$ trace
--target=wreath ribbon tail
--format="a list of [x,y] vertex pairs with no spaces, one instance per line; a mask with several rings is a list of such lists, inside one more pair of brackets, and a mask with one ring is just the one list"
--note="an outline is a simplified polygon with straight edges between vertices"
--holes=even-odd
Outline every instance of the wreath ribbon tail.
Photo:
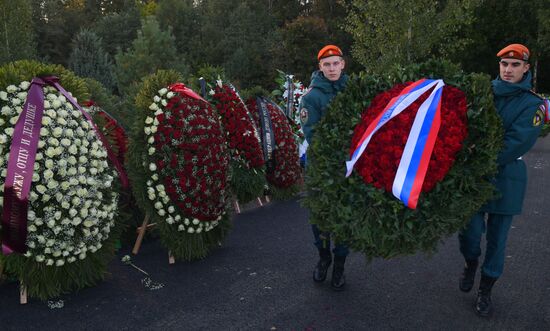
[[122,166],[113,152],[104,136],[97,127],[94,122],[90,114],[82,109],[82,108],[70,94],[58,83],[59,79],[53,76],[43,78],[45,82],[53,86],[72,104],[77,108],[90,123],[93,129],[105,148],[109,159],[115,167],[119,174],[122,185],[125,189],[129,187],[129,183],[127,175]]
[[46,84],[41,78],[34,78],[32,82],[22,111],[15,125],[11,144],[4,190],[4,199],[2,215],[2,254],[8,255],[14,252],[24,254],[27,249],[26,243],[27,233],[27,219],[30,189],[32,184],[32,178],[34,171],[34,166],[40,135],[41,124],[44,108],[44,96],[42,86]]
[[423,94],[437,84],[437,80],[421,79],[410,85],[401,91],[400,94],[390,100],[386,106],[374,120],[369,125],[355,146],[352,146],[351,151],[352,149],[350,160],[346,162],[346,169],[347,167],[346,177],[350,176],[353,170],[354,165],[358,161],[365,150],[373,135],[390,120],[399,114],[415,101]]
[[423,102],[418,111],[412,126],[393,182],[392,193],[406,205],[412,209],[416,208],[418,200],[439,130],[441,122],[440,116],[442,91],[444,84],[442,80],[437,80],[437,85],[427,99]]

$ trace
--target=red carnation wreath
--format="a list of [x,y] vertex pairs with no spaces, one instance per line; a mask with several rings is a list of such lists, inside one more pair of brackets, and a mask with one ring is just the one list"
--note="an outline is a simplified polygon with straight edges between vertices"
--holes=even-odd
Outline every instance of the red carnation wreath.
[[[420,105],[425,101],[429,94],[425,93],[422,97],[418,99],[405,110],[381,128],[372,138],[363,155],[355,165],[355,169],[366,183],[370,183],[378,188],[382,188],[391,193],[393,183],[410,130]],[[445,85],[443,91],[441,109],[441,124],[429,163],[428,170],[422,188],[422,192],[429,192],[435,187],[436,183],[442,180],[454,163],[456,154],[462,147],[462,143],[467,135],[467,102],[465,93],[453,86]],[[355,128],[351,146],[355,146],[363,133],[369,125],[379,114],[393,97],[397,96],[401,91],[413,82],[396,85],[392,88],[375,96],[370,105],[362,114],[361,121]]]
[[204,257],[222,241],[230,226],[226,210],[229,157],[224,132],[215,109],[205,100],[181,83],[173,84],[166,88],[169,83],[180,79],[177,73],[170,71],[160,71],[145,80],[139,93],[136,98],[136,111],[135,124],[128,154],[129,173],[136,199],[158,226],[161,240],[176,258],[191,260]]
[[[272,169],[267,168],[267,179],[273,189],[274,195],[284,198],[295,193],[298,189],[297,185],[301,175],[301,168],[299,164],[298,149],[294,135],[287,118],[279,108],[268,101],[266,105],[269,113],[275,140],[275,147],[273,155],[274,165]],[[259,111],[256,98],[251,98],[247,100],[247,106],[251,109],[257,124],[260,128]]]
[[216,85],[214,91],[213,97],[213,102],[221,117],[221,121],[227,133],[229,147],[232,159],[239,161],[244,161],[248,169],[255,168],[261,168],[265,163],[262,152],[258,130],[256,124],[252,119],[245,105],[233,88],[226,84],[221,85],[223,86]]
[[[225,204],[223,193],[226,185],[227,152],[224,147],[224,137],[220,125],[212,115],[212,109],[203,101],[181,94],[176,94],[168,100],[164,113],[156,115],[156,119],[159,123],[157,131],[154,135],[153,145],[156,150],[162,152],[154,154],[156,166],[168,196],[185,214],[202,221],[218,220],[224,212]],[[167,153],[163,151],[173,149],[179,153]]]

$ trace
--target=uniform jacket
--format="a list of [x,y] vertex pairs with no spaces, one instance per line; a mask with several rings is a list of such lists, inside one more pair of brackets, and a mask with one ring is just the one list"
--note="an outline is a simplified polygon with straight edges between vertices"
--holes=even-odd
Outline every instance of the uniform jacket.
[[531,92],[531,75],[529,71],[520,82],[514,84],[506,82],[498,78],[492,81],[495,106],[502,120],[504,129],[504,145],[497,158],[498,172],[494,182],[499,194],[497,198],[488,202],[481,211],[498,214],[511,215],[521,214],[527,180],[527,173],[524,161],[519,158],[529,151],[535,143],[540,132],[543,120],[539,109],[543,100]]
[[326,109],[329,103],[336,95],[336,94],[344,89],[349,77],[342,73],[342,74],[339,80],[333,82],[324,77],[323,73],[320,71],[314,71],[312,76],[308,91],[301,99],[300,114],[301,122],[305,137],[309,145],[311,145],[315,130],[315,126],[321,119],[325,115]]

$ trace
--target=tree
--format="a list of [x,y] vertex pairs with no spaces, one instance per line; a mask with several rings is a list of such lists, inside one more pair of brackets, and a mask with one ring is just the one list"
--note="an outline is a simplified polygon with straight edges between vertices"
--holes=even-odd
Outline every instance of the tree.
[[349,13],[347,20],[348,24],[347,31],[353,35],[354,41],[352,51],[357,61],[369,70],[376,71],[384,71],[390,66],[396,64],[410,64],[430,56],[434,43],[435,33],[433,28],[436,17],[436,2],[429,0],[419,0],[414,2],[405,0],[353,0],[348,6]]
[[176,47],[179,53],[184,54],[189,63],[192,68],[196,69],[205,57],[202,39],[201,28],[204,16],[200,15],[198,7],[194,4],[195,0],[164,0],[158,3],[156,15],[162,29],[167,29],[172,28],[172,32],[175,38]]
[[0,0],[0,63],[10,62],[21,59],[32,59],[36,57],[35,48],[35,36],[32,27],[32,10],[30,0],[13,1],[9,0]]
[[95,23],[92,28],[95,33],[102,39],[104,48],[111,56],[115,56],[118,50],[126,51],[131,46],[132,42],[137,36],[137,32],[141,26],[139,11],[134,2],[132,2],[120,12],[115,12],[108,14]]
[[92,78],[102,83],[106,88],[112,92],[116,86],[115,80],[113,76],[113,63],[109,54],[104,51],[101,39],[92,31],[85,29],[79,32],[75,37],[73,41],[73,48],[69,58],[69,68],[79,76]]
[[119,51],[115,57],[116,61],[116,77],[119,92],[127,96],[132,89],[133,85],[141,81],[142,77],[155,72],[159,69],[174,69],[185,75],[188,71],[188,68],[183,57],[177,53],[174,38],[169,28],[167,31],[161,30],[158,22],[154,16],[149,16],[142,21],[142,27],[138,34],[137,38],[132,42],[132,47],[125,52]]
[[275,18],[277,26],[281,27],[282,26],[294,20],[299,16],[303,15],[308,9],[311,5],[310,1],[305,2],[300,0],[268,0],[268,9],[272,16]]
[[266,86],[273,83],[276,73],[271,64],[273,59],[270,53],[273,43],[275,39],[276,29],[275,21],[265,6],[252,1],[240,3],[230,15],[230,25],[223,30],[225,36],[221,41],[220,45],[228,54],[227,59],[223,64],[233,82],[243,88],[247,88],[256,85]]
[[523,0],[448,0],[437,2],[425,0],[410,2],[402,0],[348,0],[347,30],[354,36],[353,53],[357,60],[369,70],[382,71],[395,64],[404,64],[423,61],[431,57],[438,58],[446,58],[460,65],[468,72],[484,72],[495,76],[499,73],[496,58],[497,51],[511,43],[521,43],[527,45],[531,52],[531,63],[535,80],[535,88],[542,91],[550,91],[550,70],[547,69],[550,62],[550,24],[548,0],[533,0],[527,5]]
[[328,43],[335,43],[330,39],[326,23],[322,18],[311,16],[300,16],[280,29],[281,43],[275,47],[274,51],[275,55],[274,60],[276,68],[280,69],[287,73],[294,74],[300,81],[308,83],[311,75],[311,72],[316,69],[317,61],[316,57],[318,50]]
[[76,33],[82,28],[89,27],[93,21],[102,15],[102,11],[100,5],[94,0],[31,0],[33,5],[33,25],[38,38],[38,50],[39,54],[44,60],[66,66],[70,52],[70,43]]

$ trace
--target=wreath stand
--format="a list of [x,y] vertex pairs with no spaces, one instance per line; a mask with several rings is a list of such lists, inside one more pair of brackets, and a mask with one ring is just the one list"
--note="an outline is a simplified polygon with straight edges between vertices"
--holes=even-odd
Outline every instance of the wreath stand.
[[[144,220],[141,226],[136,229],[137,235],[138,233],[135,244],[132,250],[133,255],[137,255],[141,246],[144,236],[147,230],[153,228],[156,224],[157,223],[153,223],[149,224],[149,220],[150,218],[148,213],[146,213]],[[169,264],[175,264],[175,258],[172,254],[171,251],[168,251],[168,260]]]
[[[233,203],[234,203],[234,207],[237,214],[240,214],[241,212],[240,206],[238,200],[235,199]],[[258,202],[259,207],[263,207],[263,205],[262,201],[260,197],[257,197],[256,200],[257,204]],[[266,203],[269,203],[270,201],[268,196],[266,195],[265,197]]]
[[[19,284],[20,299],[20,303],[21,305],[29,303],[28,302],[27,287],[24,285],[22,281],[20,281]],[[0,264],[0,279],[4,276],[3,271],[4,267],[3,264]]]
[[26,304],[27,304],[28,301],[27,288],[21,281],[20,283],[20,303],[21,305]]

